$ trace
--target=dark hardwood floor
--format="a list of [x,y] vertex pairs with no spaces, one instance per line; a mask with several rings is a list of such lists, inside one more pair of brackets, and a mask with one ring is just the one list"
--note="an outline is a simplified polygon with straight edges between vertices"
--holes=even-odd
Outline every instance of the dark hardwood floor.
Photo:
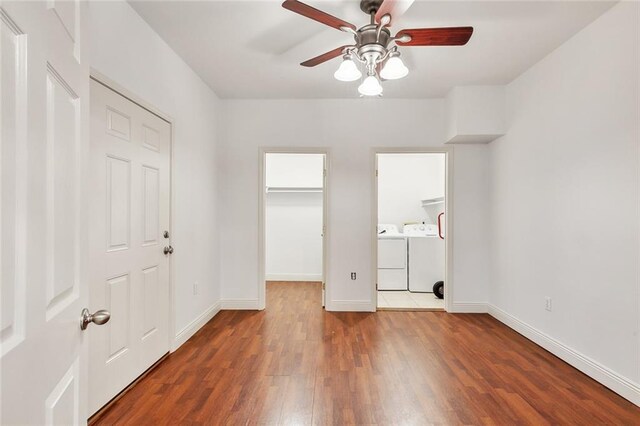
[[320,284],[272,282],[267,285],[267,311],[223,311],[121,398],[97,420],[96,424],[227,424],[231,425],[250,424],[382,424],[415,425],[440,424],[534,425],[555,424],[595,425],[606,424],[640,424],[640,409],[487,315],[426,312],[329,313],[320,308]]

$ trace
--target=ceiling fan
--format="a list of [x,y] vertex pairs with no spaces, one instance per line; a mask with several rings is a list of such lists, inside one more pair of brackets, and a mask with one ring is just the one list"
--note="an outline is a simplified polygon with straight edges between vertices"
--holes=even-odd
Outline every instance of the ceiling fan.
[[453,46],[466,45],[473,32],[473,27],[426,28],[401,30],[392,37],[390,29],[391,24],[410,7],[414,0],[361,0],[360,9],[370,17],[370,23],[359,28],[350,23],[296,0],[285,0],[282,5],[286,9],[339,30],[353,34],[355,44],[344,45],[301,63],[304,67],[313,67],[342,55],[343,61],[333,77],[341,81],[354,81],[361,78],[362,74],[355,61],[362,65],[366,73],[366,77],[357,89],[362,96],[381,96],[383,91],[379,77],[384,80],[391,80],[405,77],[409,71],[402,61],[398,46]]

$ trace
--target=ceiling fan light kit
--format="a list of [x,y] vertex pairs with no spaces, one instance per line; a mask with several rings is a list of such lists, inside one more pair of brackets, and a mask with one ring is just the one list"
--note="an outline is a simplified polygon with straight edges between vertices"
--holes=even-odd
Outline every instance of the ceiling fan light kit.
[[349,82],[357,80],[361,78],[362,74],[355,63],[351,58],[351,55],[347,54],[344,58],[338,69],[334,74],[335,78],[340,81]]
[[383,88],[380,82],[375,74],[372,74],[367,76],[358,88],[359,93],[364,96],[378,96],[382,95]]
[[381,77],[386,80],[393,80],[402,78],[408,75],[409,70],[402,61],[400,57],[400,53],[393,54],[393,52],[387,61],[384,66],[380,73]]
[[285,0],[282,5],[284,8],[344,32],[350,33],[354,38],[354,44],[342,46],[300,64],[306,67],[312,67],[342,55],[343,61],[334,75],[337,80],[347,82],[358,80],[363,75],[357,64],[362,65],[366,76],[358,88],[358,92],[364,96],[381,96],[383,89],[379,79],[390,80],[400,79],[408,75],[409,70],[402,61],[398,46],[453,46],[466,44],[473,33],[473,27],[429,28],[401,30],[393,37],[389,28],[393,21],[408,9],[414,0],[361,0],[360,9],[370,17],[370,23],[359,28],[354,25],[312,7],[296,0]]

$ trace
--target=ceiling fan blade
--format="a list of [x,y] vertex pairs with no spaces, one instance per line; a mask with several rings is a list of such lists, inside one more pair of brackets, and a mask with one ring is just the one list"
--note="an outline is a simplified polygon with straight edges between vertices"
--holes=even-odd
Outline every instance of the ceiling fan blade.
[[415,0],[383,0],[383,1],[375,15],[375,22],[380,23],[383,15],[389,15],[391,19],[389,25],[396,19],[405,13],[413,3]]
[[320,64],[325,62],[334,58],[342,55],[345,48],[351,47],[353,46],[344,45],[318,56],[301,63],[300,65],[307,67],[313,67]]
[[450,27],[448,28],[435,28],[409,29],[401,30],[396,34],[396,38],[399,38],[406,35],[411,37],[412,40],[405,42],[396,39],[396,44],[400,46],[450,46],[465,45],[469,40],[473,32],[473,27]]
[[296,0],[286,0],[281,4],[284,8],[316,21],[337,29],[341,30],[346,27],[356,31],[356,27],[352,24],[303,3]]

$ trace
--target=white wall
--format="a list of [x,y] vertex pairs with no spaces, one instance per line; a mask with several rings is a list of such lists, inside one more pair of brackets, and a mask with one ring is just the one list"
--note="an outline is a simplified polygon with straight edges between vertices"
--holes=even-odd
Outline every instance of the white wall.
[[378,222],[382,224],[395,224],[401,232],[405,222],[422,222],[435,224],[439,213],[444,211],[444,203],[423,207],[422,200],[443,197],[445,192],[445,154],[426,154],[415,153],[411,154],[378,154]]
[[267,153],[266,158],[265,183],[267,187],[301,187],[318,188],[323,186],[323,175],[324,159],[322,154],[282,153]]
[[[492,251],[491,302],[505,319],[534,328],[541,340],[560,353],[574,353],[569,358],[576,365],[587,369],[590,374],[640,404],[639,263],[639,59],[639,4],[624,2],[614,7],[509,85],[507,91],[508,133],[491,144]],[[552,312],[545,311],[545,297],[552,297]]]
[[[322,191],[308,192],[267,192],[265,199],[265,272],[267,280],[288,281],[322,281],[322,242],[323,196]],[[322,154],[294,154],[268,153],[266,157],[265,171],[267,188],[321,188],[323,184],[323,174],[324,162]]]
[[[226,183],[221,189],[221,242],[225,249],[221,254],[222,297],[228,306],[258,306],[258,253],[259,147],[329,147],[328,251],[327,309],[363,310],[374,309],[372,295],[372,221],[373,147],[414,147],[443,145],[445,132],[444,100],[427,100],[357,99],[353,100],[224,100],[220,153],[218,165],[219,177]],[[488,182],[486,178],[486,146],[454,146],[454,227],[460,227],[460,232],[454,232],[454,300],[458,302],[471,300],[485,302],[488,283],[485,269],[474,267],[488,264],[488,250],[476,250],[475,242],[486,241],[488,233],[484,219],[488,210]],[[350,272],[357,272],[357,281],[350,280]],[[251,117],[251,126],[246,123],[247,117]]]
[[505,134],[505,86],[464,86],[453,88],[447,95],[446,99],[447,111],[447,143],[488,143]]
[[[175,249],[172,266],[176,291],[174,296],[176,320],[175,331],[176,335],[220,300],[218,235],[217,228],[216,132],[219,113],[217,97],[209,88],[159,37],[125,1],[111,2],[93,2],[89,3],[90,60],[92,67],[170,116],[174,121],[172,185],[172,244]],[[193,284],[198,281],[199,294],[193,295]]]

